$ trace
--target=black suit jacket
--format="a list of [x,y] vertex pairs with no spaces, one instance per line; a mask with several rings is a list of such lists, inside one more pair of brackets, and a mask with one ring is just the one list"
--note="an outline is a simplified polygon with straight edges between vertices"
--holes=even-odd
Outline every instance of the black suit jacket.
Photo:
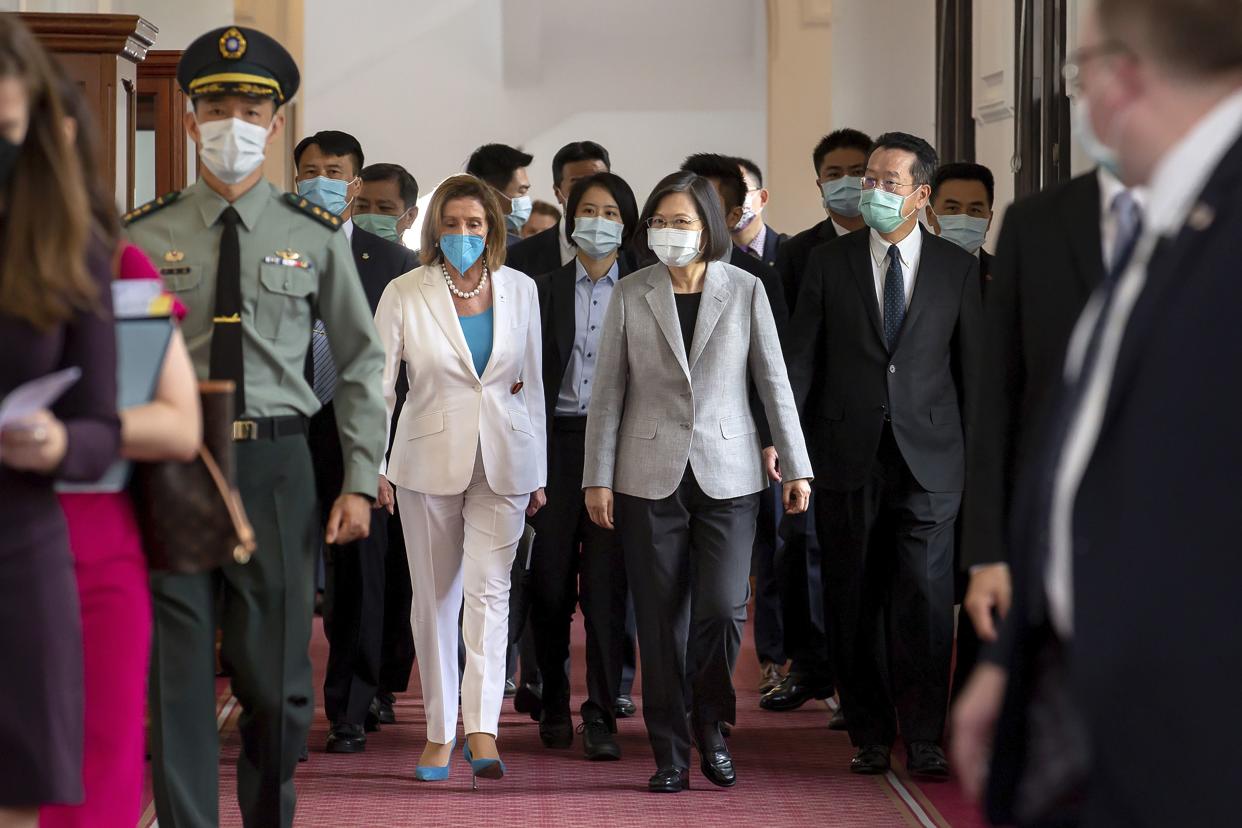
[[778,333],[783,343],[789,320],[788,305],[778,272],[771,266],[742,251],[737,246],[733,246],[728,263],[756,276],[763,286],[771,307]]
[[529,275],[534,276],[549,273],[562,267],[559,234],[564,229],[560,222],[554,226],[515,243],[508,248],[506,259],[506,265]]
[[988,287],[993,277],[993,256],[985,250],[981,248],[979,251],[980,273],[980,282],[981,294],[986,302]]
[[[1236,782],[1242,779],[1242,752],[1232,748],[1240,728],[1220,716],[1242,697],[1242,651],[1237,638],[1239,585],[1242,581],[1237,525],[1242,436],[1237,420],[1242,394],[1233,378],[1242,356],[1237,318],[1242,302],[1242,281],[1238,278],[1237,239],[1242,238],[1242,143],[1238,141],[1215,170],[1183,227],[1157,249],[1121,344],[1099,438],[1078,492],[1073,524],[1075,634],[1070,654],[1071,692],[1083,716],[1093,757],[1084,825],[1223,825],[1237,823]],[[1015,601],[995,653],[1009,672],[989,784],[989,814],[995,821],[1007,821],[1027,750],[1025,722],[1041,637],[1046,636],[1042,608],[1044,555],[1032,462],[1021,473],[1011,533]],[[1192,757],[1213,756],[1210,773]]]
[[[550,435],[557,401],[571,357],[577,335],[575,293],[577,264],[576,260],[555,270],[533,277],[536,284],[540,308],[543,343],[543,358],[542,367],[547,427]],[[626,277],[631,271],[624,256],[618,256],[618,279]]]
[[791,317],[795,312],[798,296],[807,260],[814,249],[838,236],[830,218],[825,218],[822,222],[785,240],[781,245],[775,264],[780,276],[785,297]]
[[980,415],[968,460],[969,487],[962,506],[962,543],[959,559],[964,567],[1005,560],[1005,529],[1017,470],[1030,448],[1032,425],[1040,421],[1052,392],[1059,386],[1067,344],[1076,321],[1092,291],[1104,277],[1100,223],[1100,193],[1097,174],[1093,172],[1013,204],[1005,214],[984,307],[985,344],[980,387]]
[[358,271],[373,314],[384,291],[391,280],[419,266],[419,259],[416,253],[401,245],[354,226],[351,238],[351,246]]
[[982,331],[977,259],[952,243],[923,231],[922,251],[912,299],[895,350],[890,356],[883,337],[881,313],[875,290],[870,249],[870,230],[862,229],[821,246],[812,253],[807,265],[801,298],[790,330],[788,356],[791,381],[803,420],[818,484],[835,491],[852,491],[864,485],[872,468],[886,418],[891,416],[893,435],[912,474],[924,489],[935,492],[961,491],[964,487],[966,446],[971,438]]

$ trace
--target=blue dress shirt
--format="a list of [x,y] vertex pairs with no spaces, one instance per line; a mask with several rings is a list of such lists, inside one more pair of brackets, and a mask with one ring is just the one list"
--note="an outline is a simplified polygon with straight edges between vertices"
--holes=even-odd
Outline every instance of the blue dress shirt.
[[581,262],[576,260],[575,303],[575,331],[574,344],[555,406],[555,416],[586,416],[591,398],[591,384],[598,358],[598,347],[604,318],[618,275],[618,266],[615,260],[609,272],[593,283]]

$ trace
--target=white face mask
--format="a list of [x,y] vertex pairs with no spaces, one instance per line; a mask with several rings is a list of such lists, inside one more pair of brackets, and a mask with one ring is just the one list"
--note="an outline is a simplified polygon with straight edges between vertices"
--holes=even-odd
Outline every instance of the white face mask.
[[679,230],[670,228],[648,229],[648,244],[652,251],[663,264],[672,267],[683,267],[694,261],[699,254],[699,247],[701,234],[701,230]]
[[260,167],[264,160],[269,128],[249,123],[237,118],[199,123],[200,139],[199,155],[205,166],[217,177],[227,184],[237,184]]

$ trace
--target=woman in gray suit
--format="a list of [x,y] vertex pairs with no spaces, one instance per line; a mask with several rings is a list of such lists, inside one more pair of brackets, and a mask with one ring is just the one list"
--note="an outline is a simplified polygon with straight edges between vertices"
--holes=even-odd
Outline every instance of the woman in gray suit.
[[[660,261],[618,283],[604,322],[587,425],[584,487],[588,511],[595,524],[619,530],[634,602],[642,660],[644,717],[658,768],[648,785],[653,792],[677,792],[687,788],[692,725],[705,777],[724,788],[737,781],[719,724],[735,719],[735,696],[731,682],[748,596],[748,579],[759,494],[767,485],[758,430],[749,405],[748,388],[752,381],[762,402],[784,474],[783,496],[787,514],[801,513],[808,505],[811,470],[771,311],[764,290],[756,277],[726,263],[730,242],[719,199],[708,180],[680,171],[660,181],[641,213],[649,248]],[[691,723],[686,722],[687,679],[690,685]],[[686,676],[687,649],[694,674]]]

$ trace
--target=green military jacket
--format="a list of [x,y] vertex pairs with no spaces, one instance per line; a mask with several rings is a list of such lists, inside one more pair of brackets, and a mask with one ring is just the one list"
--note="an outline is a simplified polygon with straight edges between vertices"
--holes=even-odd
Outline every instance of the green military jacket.
[[[314,414],[321,406],[304,374],[314,319],[322,319],[339,375],[333,402],[343,450],[345,492],[374,497],[387,431],[381,385],[383,353],[347,238],[339,231],[340,220],[297,196],[285,193],[264,179],[232,204],[239,214],[244,374],[246,409],[238,419]],[[182,328],[198,377],[208,378],[221,227],[218,219],[229,203],[200,179],[186,189],[142,206],[125,217],[127,235],[159,268],[166,285],[188,309]]]

